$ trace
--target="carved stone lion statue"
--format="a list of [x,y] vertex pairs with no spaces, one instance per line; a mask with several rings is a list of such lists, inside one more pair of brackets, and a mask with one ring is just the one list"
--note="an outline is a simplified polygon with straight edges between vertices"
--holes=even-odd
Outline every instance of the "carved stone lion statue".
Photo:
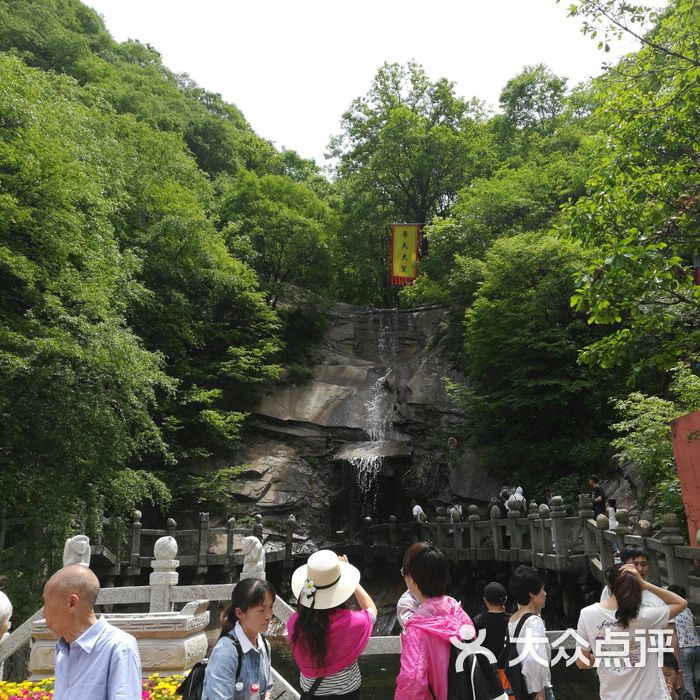
[[256,578],[265,579],[265,552],[262,544],[256,536],[246,536],[242,542],[242,548],[244,556],[243,568],[239,579],[250,578]]
[[89,567],[91,554],[89,538],[85,535],[77,535],[73,537],[66,539],[63,555],[63,566],[65,567],[74,564],[81,564]]

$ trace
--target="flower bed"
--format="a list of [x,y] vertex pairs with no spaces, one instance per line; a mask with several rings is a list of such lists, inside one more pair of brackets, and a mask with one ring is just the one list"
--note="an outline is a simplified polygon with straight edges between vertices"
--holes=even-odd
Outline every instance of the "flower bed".
[[[20,683],[13,683],[0,681],[0,700],[51,700],[53,696],[53,678],[39,681],[24,681]],[[175,691],[182,680],[183,676],[160,677],[156,674],[143,681],[142,700],[163,700],[176,698]]]

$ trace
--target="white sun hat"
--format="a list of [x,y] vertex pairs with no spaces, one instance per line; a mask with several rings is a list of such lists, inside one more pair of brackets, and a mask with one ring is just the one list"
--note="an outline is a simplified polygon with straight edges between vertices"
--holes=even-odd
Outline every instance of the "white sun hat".
[[309,556],[307,563],[295,570],[292,576],[291,585],[292,590],[301,605],[315,609],[329,609],[337,606],[346,601],[355,591],[359,583],[361,575],[357,568],[346,562],[340,561],[337,554],[330,550],[319,550]]

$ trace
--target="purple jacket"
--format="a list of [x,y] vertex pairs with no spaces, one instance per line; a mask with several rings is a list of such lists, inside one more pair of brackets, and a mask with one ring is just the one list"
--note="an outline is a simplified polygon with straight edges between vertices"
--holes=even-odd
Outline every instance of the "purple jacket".
[[459,602],[448,596],[425,599],[406,623],[402,639],[401,665],[394,700],[431,700],[429,685],[437,700],[447,700],[447,675],[450,650],[450,637],[471,639],[475,634],[474,626],[468,615],[463,611]]

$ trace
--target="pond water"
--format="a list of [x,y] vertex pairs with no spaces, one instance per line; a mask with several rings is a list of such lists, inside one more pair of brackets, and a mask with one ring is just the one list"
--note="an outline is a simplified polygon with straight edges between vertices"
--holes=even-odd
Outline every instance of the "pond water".
[[[378,655],[361,657],[360,666],[362,677],[362,700],[391,700],[394,694],[396,677],[399,671],[399,655]],[[598,700],[598,681],[595,673],[582,671],[572,666],[568,668],[562,663],[554,666],[552,670],[553,684],[556,700]],[[288,647],[286,637],[275,637],[270,639],[273,649],[273,664],[286,680],[299,690],[298,671]]]

